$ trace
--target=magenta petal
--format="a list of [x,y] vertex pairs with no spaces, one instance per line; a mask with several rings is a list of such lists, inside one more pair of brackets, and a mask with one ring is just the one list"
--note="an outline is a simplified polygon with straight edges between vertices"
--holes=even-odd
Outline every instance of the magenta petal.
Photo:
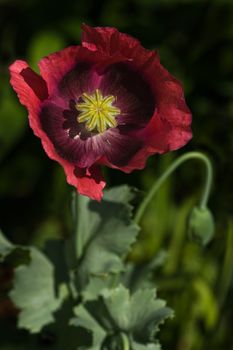
[[107,158],[108,162],[114,166],[118,167],[122,167],[128,164],[131,159],[138,151],[142,146],[141,140],[134,137],[127,133],[122,133],[118,127],[114,129],[109,129],[106,133],[102,135],[100,147],[102,147],[104,151],[103,155]]
[[103,56],[98,53],[92,54],[94,53],[81,46],[72,46],[58,52],[54,53],[40,60],[38,64],[40,69],[41,75],[46,82],[48,86],[49,93],[50,95],[57,92],[57,87],[58,89],[59,84],[66,75],[68,73],[75,68],[78,64],[82,64],[82,63],[91,65],[100,62]]
[[90,166],[102,156],[103,150],[100,146],[100,137],[89,135],[82,134],[82,130],[80,125],[77,121],[77,112],[70,110],[64,110],[52,102],[46,102],[43,106],[40,115],[41,126],[53,144],[59,156],[76,165],[76,166],[85,168]]
[[71,100],[78,101],[79,98],[84,92],[89,93],[93,93],[94,90],[98,88],[101,80],[101,76],[94,70],[93,66],[87,63],[79,63],[76,67],[66,74],[61,80],[58,85],[58,94],[63,98],[69,101]]
[[121,110],[121,114],[117,117],[118,125],[130,125],[139,128],[143,127],[146,125],[153,114],[155,109],[155,101],[149,85],[138,72],[133,70],[126,64],[115,64],[108,67],[105,72],[100,83],[100,89],[104,95],[113,95],[116,99],[115,105]]

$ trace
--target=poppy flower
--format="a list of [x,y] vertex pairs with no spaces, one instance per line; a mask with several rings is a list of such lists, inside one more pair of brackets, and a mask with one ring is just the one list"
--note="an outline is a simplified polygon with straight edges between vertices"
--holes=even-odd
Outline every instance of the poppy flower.
[[120,33],[117,29],[108,27],[91,27],[83,24],[82,43],[78,46],[72,46],[41,59],[39,63],[40,75],[34,72],[25,61],[17,60],[10,67],[11,83],[18,96],[21,103],[27,107],[29,115],[29,121],[35,135],[40,138],[45,151],[50,158],[59,162],[64,168],[68,183],[76,187],[78,192],[97,200],[101,199],[105,182],[100,169],[102,165],[118,169],[128,173],[135,169],[143,169],[148,156],[157,153],[163,153],[180,148],[188,142],[192,135],[190,127],[191,121],[191,114],[185,102],[181,84],[160,64],[159,58],[156,52],[143,48],[138,40],[126,34]]

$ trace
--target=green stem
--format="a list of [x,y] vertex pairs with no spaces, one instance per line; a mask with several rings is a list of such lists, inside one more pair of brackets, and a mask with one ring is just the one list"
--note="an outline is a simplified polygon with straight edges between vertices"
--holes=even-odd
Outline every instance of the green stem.
[[81,258],[82,253],[83,249],[83,244],[82,235],[80,234],[79,223],[78,224],[79,217],[77,216],[81,215],[81,211],[80,204],[79,200],[80,200],[79,194],[76,191],[75,196],[75,205],[74,203],[75,209],[75,232],[74,237],[75,243],[74,241],[76,251],[76,255],[78,259]]
[[199,205],[201,209],[205,209],[207,205],[208,200],[212,183],[213,173],[211,162],[207,156],[200,152],[190,152],[183,155],[174,161],[155,183],[150,190],[144,199],[136,212],[134,220],[137,225],[140,221],[148,205],[154,196],[157,191],[169,176],[175,170],[183,163],[188,160],[192,159],[196,159],[202,161],[205,166],[206,170],[205,184],[202,196]]
[[73,191],[71,195],[71,203],[72,229],[70,237],[67,237],[69,238],[65,240],[65,252],[67,265],[69,270],[71,271],[75,269],[77,265],[77,257],[79,258],[81,254],[81,241],[80,243],[81,238],[79,234],[75,231],[77,231],[78,223],[78,196],[76,192],[77,191]]
[[123,346],[123,350],[130,350],[130,346],[128,337],[125,333],[121,333],[122,344]]
[[228,230],[228,234],[226,242],[226,246],[222,269],[221,274],[221,283],[219,283],[220,288],[219,302],[220,306],[223,306],[229,290],[232,278],[233,272],[233,223],[231,220],[228,225],[229,225]]

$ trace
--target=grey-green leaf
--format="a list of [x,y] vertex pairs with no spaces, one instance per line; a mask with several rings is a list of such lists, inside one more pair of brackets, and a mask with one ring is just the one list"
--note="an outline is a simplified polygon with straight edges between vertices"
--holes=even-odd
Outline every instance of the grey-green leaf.
[[139,290],[131,296],[126,288],[121,285],[115,289],[103,291],[104,302],[111,318],[115,323],[116,326],[123,331],[132,332],[136,339],[142,340],[143,342],[148,340],[155,335],[159,324],[172,314],[171,310],[165,306],[165,301],[156,298],[156,294],[154,289],[147,289]]
[[138,226],[133,223],[131,219],[132,213],[132,209],[128,202],[132,197],[132,193],[128,186],[121,186],[105,192],[104,198],[101,203],[95,202],[83,196],[78,196],[78,212],[79,214],[77,222],[76,241],[76,255],[78,259],[77,264],[77,283],[80,290],[84,290],[91,276],[106,276],[111,273],[118,273],[124,269],[124,265],[121,259],[126,256],[130,249],[132,244],[135,240],[139,230]]
[[83,299],[84,301],[96,299],[98,296],[99,291],[100,291],[107,288],[111,288],[114,284],[116,280],[116,275],[112,274],[110,274],[106,276],[91,276],[89,282],[86,287],[82,294]]
[[135,339],[139,340],[143,343],[149,340],[151,341],[155,339],[155,336],[158,330],[158,326],[163,323],[166,318],[170,317],[174,314],[171,309],[165,306],[167,304],[163,300],[156,298],[156,294],[154,289],[142,289],[144,290],[139,290],[132,295],[131,302],[131,318],[130,322],[134,332]]
[[28,265],[20,265],[15,270],[14,289],[10,292],[10,296],[15,305],[21,310],[19,314],[18,323],[18,327],[26,329],[32,333],[37,333],[46,325],[54,321],[53,313],[60,307],[61,301],[60,299],[56,297],[54,287],[54,269],[51,263],[40,251],[35,248],[30,248],[30,255],[31,259]]
[[60,297],[57,297],[55,292],[54,267],[50,260],[41,252],[37,249],[33,247],[25,247],[13,244],[7,240],[0,231],[0,262],[8,260],[7,261],[14,269],[14,286],[9,295],[12,300],[18,309],[20,310],[18,318],[18,327],[26,329],[32,333],[37,333],[46,325],[54,321],[53,313],[58,310],[63,300],[67,296],[67,292],[63,286],[60,290]]
[[92,333],[93,339],[93,343],[91,347],[88,348],[91,350],[99,350],[101,345],[103,341],[106,336],[106,332],[100,325],[85,308],[82,304],[77,307],[75,307],[74,311],[75,317],[70,321],[70,325],[72,325],[78,327],[82,327],[88,330]]
[[[87,327],[94,333],[96,329],[96,323],[102,329],[104,329],[106,334],[105,341],[112,335],[121,332],[131,339],[131,345],[132,349],[143,349],[160,350],[156,335],[159,325],[164,322],[165,319],[172,316],[172,311],[165,306],[165,302],[156,298],[156,294],[154,289],[148,289],[140,290],[134,294],[130,295],[128,290],[124,286],[120,285],[116,288],[112,289],[106,289],[102,290],[101,295],[97,300],[92,300],[85,303],[86,314],[79,308],[76,308],[77,324]],[[92,315],[91,322],[86,318],[85,314]]]

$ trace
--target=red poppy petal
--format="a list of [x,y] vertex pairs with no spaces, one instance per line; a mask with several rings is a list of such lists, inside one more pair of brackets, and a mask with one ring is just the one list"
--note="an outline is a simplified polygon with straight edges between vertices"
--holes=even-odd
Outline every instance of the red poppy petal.
[[[34,72],[31,69],[25,61],[17,60],[9,67],[11,77],[10,81],[13,88],[17,94],[21,103],[27,107],[29,114],[29,122],[31,127],[36,135],[42,138],[41,133],[47,138],[41,130],[40,124],[38,116],[42,102],[38,96],[42,97],[43,95],[46,96],[47,87],[46,84],[42,78]],[[29,86],[32,77],[35,77],[35,82]],[[45,87],[41,89],[45,83]],[[27,72],[25,75],[25,71]]]
[[175,150],[183,146],[192,138],[191,125],[192,118],[191,113],[185,102],[183,88],[179,81],[178,81],[162,66],[158,60],[154,60],[145,69],[144,73],[146,78],[150,83],[156,102],[156,111],[145,129],[141,131],[141,136],[146,144],[154,148],[155,152],[163,153],[168,151]]
[[88,48],[89,50],[96,51],[98,50],[103,52],[106,55],[112,56],[121,52],[123,53],[126,58],[130,51],[134,50],[137,46],[141,46],[139,41],[131,36],[124,33],[120,33],[116,28],[106,27],[91,27],[83,23],[82,28],[83,29],[82,36],[82,46]]
[[[76,165],[60,157],[57,153],[51,141],[41,127],[39,116],[42,103],[39,97],[45,96],[45,90],[42,94],[42,89],[44,82],[42,78],[31,70],[27,63],[23,61],[17,61],[10,66],[11,83],[19,98],[21,103],[27,107],[29,114],[29,123],[34,132],[34,134],[40,138],[45,151],[50,158],[60,163],[66,174],[68,184],[75,186],[79,192],[92,198],[100,200],[102,196],[102,190],[105,185],[105,183],[101,176],[100,171],[95,167],[91,167],[89,170],[81,169],[77,171]],[[32,77],[36,78],[32,85],[29,85]],[[26,76],[24,73],[26,69]]]
[[[120,55],[130,58],[128,65],[140,73],[150,85],[155,97],[155,101],[157,109],[155,114],[144,131],[141,131],[142,137],[146,145],[153,148],[155,153],[157,152],[162,153],[170,150],[174,150],[183,146],[191,139],[192,135],[190,127],[191,121],[191,114],[185,103],[182,86],[166,69],[161,66],[157,53],[154,51],[147,50],[141,46],[140,42],[127,34],[120,33],[117,29],[107,27],[103,28],[99,27],[93,28],[87,25],[83,25],[82,45],[93,51],[100,51],[109,56]],[[138,157],[135,154],[135,159]],[[152,153],[150,149],[149,154]]]
[[[154,152],[163,153],[181,148],[183,146],[192,138],[192,133],[191,129],[190,124],[186,125],[186,123],[191,117],[191,113],[186,113],[171,106],[169,113],[166,109],[162,109],[155,114],[148,125],[143,133],[143,137],[146,144],[154,148]],[[180,119],[180,125],[177,121],[175,124],[170,123],[168,119],[166,119],[167,113],[176,115],[178,121]]]
[[82,29],[83,29],[82,36],[82,46],[90,50],[100,52],[101,54],[109,57],[109,62],[112,60],[114,64],[113,57],[119,57],[119,62],[125,62],[129,64],[134,70],[139,70],[141,74],[145,67],[153,61],[155,60],[159,60],[159,58],[156,51],[147,50],[141,45],[140,41],[129,35],[124,33],[119,32],[116,28],[104,27],[91,27],[87,25],[83,24]]
[[128,161],[129,162],[125,165],[118,166],[114,165],[107,160],[107,158],[102,158],[101,160],[101,164],[108,166],[112,168],[120,170],[126,173],[130,173],[134,170],[137,170],[144,169],[148,157],[153,154],[155,153],[154,149],[150,147],[145,147],[141,149]]
[[77,188],[79,193],[87,196],[95,200],[100,201],[101,201],[103,195],[102,191],[106,184],[102,175],[99,167],[93,165],[92,167],[88,168],[76,168],[74,172],[74,173],[77,178]]
[[75,67],[78,63],[83,62],[87,63],[95,60],[93,53],[86,49],[81,46],[71,46],[58,52],[53,53],[48,56],[41,59],[38,64],[42,76],[47,83],[49,92],[50,94],[57,89],[59,83],[64,76]]
[[[147,127],[142,132],[143,136],[141,137],[147,145],[151,147],[155,151],[151,153],[163,153],[181,148],[183,146],[192,138],[192,134],[190,126],[185,127],[181,124],[176,126],[169,123],[169,121],[162,117],[158,111],[153,117]],[[176,113],[178,118],[182,117],[184,119],[190,118],[190,114],[185,115],[182,111],[174,110],[173,113]]]
[[10,81],[19,98],[20,102],[28,108],[33,108],[33,106],[37,105],[42,101],[48,97],[48,92],[46,82],[28,66],[27,62],[20,60],[16,60],[9,68],[11,76],[11,80]]

